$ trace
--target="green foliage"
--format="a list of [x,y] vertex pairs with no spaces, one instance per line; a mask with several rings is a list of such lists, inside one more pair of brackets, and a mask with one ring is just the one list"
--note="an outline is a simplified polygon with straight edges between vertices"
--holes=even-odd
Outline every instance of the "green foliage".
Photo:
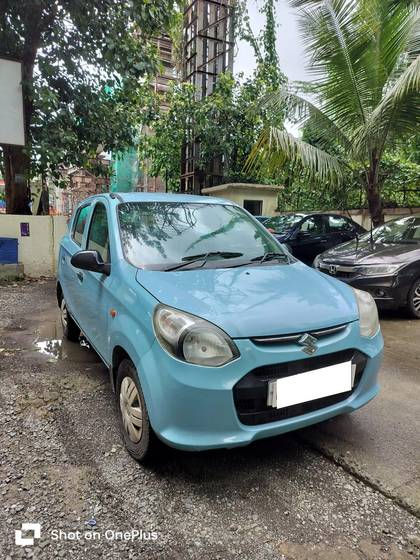
[[238,38],[243,40],[249,43],[253,49],[256,62],[256,69],[254,73],[255,79],[262,81],[268,90],[274,91],[286,83],[286,79],[280,69],[280,63],[276,45],[277,26],[276,21],[276,8],[277,0],[265,0],[259,9],[260,13],[264,15],[265,20],[265,24],[258,37],[254,34],[247,8],[247,0],[238,0],[236,4],[236,26]]
[[384,158],[382,168],[382,179],[383,183],[382,190],[383,198],[385,207],[420,207],[420,165],[407,160],[402,160],[398,154],[390,154]]
[[289,165],[313,184],[350,184],[355,171],[365,189],[372,216],[376,224],[382,219],[380,191],[383,185],[383,160],[399,140],[416,131],[420,121],[420,107],[419,100],[420,80],[419,32],[420,12],[409,2],[397,2],[390,0],[293,0],[292,5],[306,9],[301,12],[301,30],[311,58],[311,69],[315,79],[312,86],[315,102],[310,102],[294,91],[284,91],[267,96],[265,106],[280,109],[287,103],[290,114],[306,126],[315,142],[305,142],[290,138],[285,131],[273,125],[264,130],[254,148],[249,161],[249,169],[262,169],[267,173]]
[[[287,81],[280,70],[276,47],[275,0],[266,0],[260,8],[265,17],[265,25],[260,35],[256,38],[252,31],[245,2],[236,2],[236,16],[238,35],[251,43],[254,49],[257,65],[253,75],[244,81],[242,75],[235,78],[229,73],[221,74],[212,95],[200,101],[196,101],[194,89],[188,84],[174,84],[166,96],[152,99],[148,102],[149,111],[144,115],[143,124],[153,129],[153,136],[141,135],[139,142],[139,159],[150,175],[162,177],[170,190],[178,190],[180,180],[182,146],[194,139],[198,146],[196,166],[205,176],[214,159],[223,161],[224,180],[234,181],[275,183],[283,178],[283,174],[273,173],[267,174],[244,171],[244,164],[253,145],[263,129],[269,122],[281,125],[284,117],[284,108],[275,111],[262,106],[260,102],[266,94],[275,90]],[[159,107],[163,101],[165,108]]]
[[[167,94],[163,96],[151,97],[148,110],[143,116],[145,128],[151,127],[153,135],[146,134],[146,130],[142,130],[138,140],[139,160],[150,176],[160,176],[166,181],[168,190],[178,190],[180,177],[181,163],[181,151],[188,134],[188,124],[195,113],[194,89],[191,85],[184,83],[174,83]],[[160,106],[164,101],[165,107]]]
[[[278,205],[282,211],[346,210],[360,208],[367,208],[367,199],[365,190],[358,174],[356,172],[348,175],[345,180],[338,189],[330,183],[321,184],[312,182],[303,176],[290,174],[286,188],[280,191]],[[398,155],[391,155],[383,158],[381,177],[381,190],[384,208],[405,207],[420,207],[420,165],[407,161],[401,161]]]
[[175,0],[161,0],[157,3],[146,0],[133,0],[129,2],[114,0],[2,0],[0,7],[0,55],[21,59],[24,64],[24,100],[32,176],[48,171],[57,176],[57,164],[84,165],[96,153],[98,146],[105,150],[117,150],[132,145],[139,123],[138,111],[145,93],[144,77],[156,69],[157,62],[155,49],[149,40],[150,36],[164,32],[175,12]]
[[212,95],[200,101],[196,100],[194,88],[189,83],[173,84],[166,98],[164,108],[159,108],[159,103],[155,103],[155,111],[146,118],[146,123],[153,131],[153,135],[140,134],[139,145],[139,159],[150,175],[162,177],[170,190],[179,190],[182,149],[185,143],[194,140],[198,143],[196,166],[205,176],[214,159],[223,161],[224,180],[248,182],[259,181],[273,183],[280,178],[275,174],[268,175],[244,172],[244,165],[250,151],[264,126],[271,120],[280,117],[265,109],[251,110],[268,89],[260,74],[242,83],[228,72],[220,76]]

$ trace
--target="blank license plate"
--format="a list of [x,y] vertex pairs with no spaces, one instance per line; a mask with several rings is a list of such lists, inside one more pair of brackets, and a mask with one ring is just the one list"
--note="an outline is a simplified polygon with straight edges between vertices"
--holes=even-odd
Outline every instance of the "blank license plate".
[[349,391],[351,391],[353,382],[352,365],[349,361],[343,363],[330,366],[279,379],[269,383],[267,405],[278,409],[297,404]]

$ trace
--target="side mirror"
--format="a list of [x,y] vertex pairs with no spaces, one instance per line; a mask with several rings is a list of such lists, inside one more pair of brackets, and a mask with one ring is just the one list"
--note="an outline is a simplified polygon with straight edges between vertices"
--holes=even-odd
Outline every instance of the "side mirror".
[[76,268],[89,271],[96,272],[109,276],[111,271],[111,267],[109,263],[104,263],[98,251],[92,250],[83,250],[85,251],[80,251],[74,254],[71,259],[71,264]]

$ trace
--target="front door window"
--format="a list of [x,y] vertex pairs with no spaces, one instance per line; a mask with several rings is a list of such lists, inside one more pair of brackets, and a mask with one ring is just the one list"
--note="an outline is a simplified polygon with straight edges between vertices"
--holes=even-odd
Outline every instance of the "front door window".
[[324,233],[324,229],[323,218],[322,216],[316,215],[317,216],[312,216],[306,219],[302,224],[299,231],[307,235],[315,236],[320,235]]
[[108,263],[110,261],[109,248],[109,237],[107,215],[106,208],[102,203],[98,203],[95,207],[90,226],[89,231],[86,250],[96,250],[101,257],[104,263]]

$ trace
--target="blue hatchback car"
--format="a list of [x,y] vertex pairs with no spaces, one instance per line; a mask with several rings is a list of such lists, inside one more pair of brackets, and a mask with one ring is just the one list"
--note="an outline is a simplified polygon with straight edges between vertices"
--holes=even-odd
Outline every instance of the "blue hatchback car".
[[65,337],[78,341],[81,331],[109,368],[111,384],[116,393],[122,435],[129,451],[138,461],[144,459],[158,440],[180,449],[195,450],[241,446],[258,439],[288,432],[355,410],[369,402],[378,392],[377,376],[384,347],[375,303],[370,295],[315,270],[294,259],[262,225],[236,204],[226,200],[197,196],[145,193],[114,194],[92,196],[79,205],[60,246],[57,291]]

